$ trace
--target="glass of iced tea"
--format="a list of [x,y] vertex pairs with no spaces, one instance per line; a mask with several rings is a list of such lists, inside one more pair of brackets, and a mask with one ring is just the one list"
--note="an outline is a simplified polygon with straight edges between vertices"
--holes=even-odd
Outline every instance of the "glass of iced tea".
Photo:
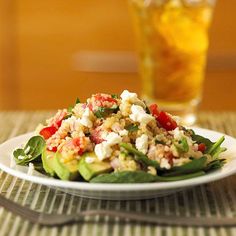
[[160,108],[182,117],[183,123],[190,125],[194,123],[196,119],[196,108],[201,100],[202,92],[202,85],[204,78],[207,51],[209,43],[208,36],[208,31],[212,16],[215,0],[129,0],[133,17],[136,35],[140,61],[140,72],[142,80],[142,96],[149,102],[155,102],[159,104]]

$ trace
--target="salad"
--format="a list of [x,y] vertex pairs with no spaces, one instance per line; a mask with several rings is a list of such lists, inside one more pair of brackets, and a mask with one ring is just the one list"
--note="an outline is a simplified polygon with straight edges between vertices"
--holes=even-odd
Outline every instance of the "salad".
[[67,109],[59,110],[54,116],[38,126],[35,135],[21,148],[16,149],[13,154],[16,165],[33,165],[36,170],[55,178],[72,181],[85,181],[95,183],[138,183],[182,180],[204,175],[223,166],[226,160],[219,157],[227,148],[221,147],[224,137],[215,142],[196,134],[191,130],[180,125],[178,119],[164,111],[160,110],[156,104],[147,105],[144,101],[138,98],[137,94],[124,90],[120,96],[99,93],[91,96],[83,104],[78,98],[75,105]]

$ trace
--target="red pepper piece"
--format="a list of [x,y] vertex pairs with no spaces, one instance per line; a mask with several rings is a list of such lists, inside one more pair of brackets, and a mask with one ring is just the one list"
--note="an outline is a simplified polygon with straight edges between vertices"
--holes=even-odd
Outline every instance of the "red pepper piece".
[[176,128],[177,128],[177,124],[175,120],[169,115],[165,112],[163,111],[162,110],[157,118],[157,120],[163,128],[164,128],[168,131],[173,130]]
[[47,148],[47,150],[53,152],[57,152],[57,147],[55,146],[53,147]]
[[49,126],[51,127],[47,127],[43,128],[40,132],[40,136],[41,134],[44,138],[45,139],[49,139],[52,135],[56,133],[57,130],[58,129],[53,126]]
[[158,117],[160,112],[159,111],[157,104],[151,104],[149,107],[151,113],[157,120]]
[[206,149],[206,145],[204,143],[200,143],[198,146],[198,151],[204,152]]

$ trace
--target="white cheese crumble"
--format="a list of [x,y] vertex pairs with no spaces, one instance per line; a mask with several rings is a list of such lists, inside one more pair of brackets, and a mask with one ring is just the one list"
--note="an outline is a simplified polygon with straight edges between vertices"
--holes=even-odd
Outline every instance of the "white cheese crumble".
[[125,128],[124,130],[120,130],[119,133],[119,135],[123,137],[123,136],[127,136],[128,134],[128,132]]
[[80,123],[84,126],[90,128],[94,125],[93,124],[91,120],[90,119],[90,113],[91,113],[88,107],[87,107],[84,112],[81,119],[80,118]]
[[132,93],[127,90],[124,90],[120,96],[122,100],[122,102],[128,102],[133,104],[137,104],[143,107],[145,107],[145,103],[143,101],[139,99],[136,93]]
[[108,142],[103,142],[101,143],[96,145],[94,150],[96,155],[97,155],[98,159],[101,161],[106,158],[107,158],[111,155],[112,151],[112,150],[109,144],[106,143]]
[[141,136],[136,139],[136,141],[135,145],[138,150],[143,153],[146,154],[148,149],[148,136],[146,134],[142,134]]
[[160,162],[160,166],[161,168],[170,169],[171,167],[171,166],[168,161],[167,159],[163,158],[162,158]]
[[95,153],[100,161],[101,161],[106,158],[110,157],[112,153],[112,148],[110,147],[121,142],[122,141],[122,137],[121,137],[117,134],[113,132],[111,132],[106,136],[105,140],[107,140],[102,142],[102,143],[96,145],[95,148]]
[[105,139],[106,139],[108,144],[110,145],[114,145],[119,143],[123,140],[122,139],[118,134],[114,132],[110,132],[106,137]]
[[190,137],[186,136],[184,133],[184,131],[179,129],[179,127],[177,127],[177,128],[172,131],[171,131],[174,136],[174,139],[179,140],[183,139],[181,138],[186,138],[188,145],[191,146],[193,145],[193,142]]
[[24,150],[26,151],[24,151],[26,155],[30,152],[30,146],[29,146]]
[[120,96],[123,101],[135,102],[138,98],[137,94],[135,93],[131,93],[127,90],[124,90]]
[[131,108],[131,112],[132,112],[129,117],[131,117],[129,118],[135,122],[137,122],[141,123],[146,124],[153,120],[155,120],[155,118],[151,115],[146,113],[144,109],[141,106],[137,105],[132,105]]

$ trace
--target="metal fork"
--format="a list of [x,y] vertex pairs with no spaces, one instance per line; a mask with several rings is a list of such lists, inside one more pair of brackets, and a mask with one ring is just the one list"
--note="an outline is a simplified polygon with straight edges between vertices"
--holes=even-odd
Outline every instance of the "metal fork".
[[158,224],[162,225],[183,226],[197,226],[208,227],[215,226],[213,227],[230,226],[236,226],[236,218],[222,217],[194,217],[167,215],[160,215],[147,213],[129,212],[123,211],[101,210],[88,210],[82,211],[78,213],[69,215],[63,214],[48,214],[35,211],[23,206],[16,203],[0,195],[0,206],[1,206],[15,214],[33,223],[48,226],[56,226],[74,223],[79,222],[83,222],[86,216],[96,216],[98,215],[103,217],[108,216],[114,219],[118,217],[120,222],[124,222],[128,220],[133,222],[146,223]]

